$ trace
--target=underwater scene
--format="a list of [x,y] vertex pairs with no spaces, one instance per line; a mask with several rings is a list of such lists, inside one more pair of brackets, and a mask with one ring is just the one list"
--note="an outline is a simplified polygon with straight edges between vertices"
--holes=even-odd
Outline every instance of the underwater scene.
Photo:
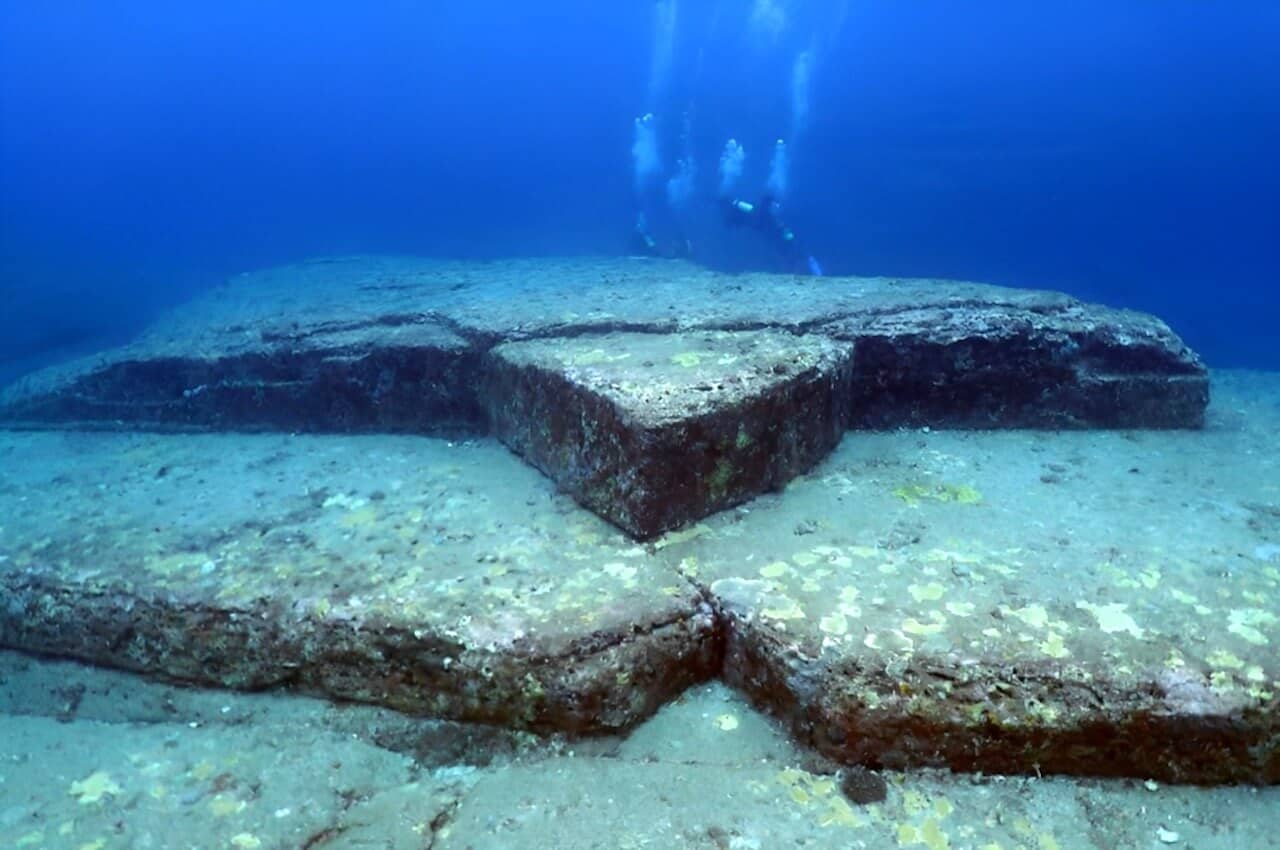
[[0,3],[0,850],[386,850],[882,848],[1052,850],[1280,848],[1280,49],[1280,6],[1271,2],[760,0],[186,3]]

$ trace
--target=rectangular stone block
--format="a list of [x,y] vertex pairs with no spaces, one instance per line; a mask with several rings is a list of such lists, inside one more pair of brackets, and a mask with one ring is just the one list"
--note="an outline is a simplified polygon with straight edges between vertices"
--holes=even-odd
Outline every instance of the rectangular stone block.
[[778,331],[703,331],[672,334],[615,333],[503,344],[492,351],[485,398],[495,435],[584,505],[640,539],[649,538],[781,486],[819,461],[837,444],[846,425],[845,405],[853,366],[849,346],[823,337],[800,336]]

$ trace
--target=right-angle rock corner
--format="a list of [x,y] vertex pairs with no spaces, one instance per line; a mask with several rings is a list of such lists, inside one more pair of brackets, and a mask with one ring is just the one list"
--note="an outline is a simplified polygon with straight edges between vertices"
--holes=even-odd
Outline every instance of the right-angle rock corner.
[[819,461],[837,444],[845,428],[852,365],[850,345],[819,336],[799,336],[779,331],[699,331],[673,334],[620,333],[509,343],[492,350],[486,396],[490,421],[497,436],[584,505],[640,539],[647,539],[781,486]]
[[721,275],[686,264],[594,259],[454,263],[386,258],[348,258],[261,272],[207,294],[170,315],[129,346],[29,376],[0,393],[0,421],[16,427],[417,433],[450,436],[493,433],[585,506],[643,540],[781,487],[826,456],[846,428],[1199,428],[1208,402],[1209,376],[1201,360],[1161,320],[1145,314],[1086,304],[1061,294],[949,281],[843,277],[814,281],[769,275]]

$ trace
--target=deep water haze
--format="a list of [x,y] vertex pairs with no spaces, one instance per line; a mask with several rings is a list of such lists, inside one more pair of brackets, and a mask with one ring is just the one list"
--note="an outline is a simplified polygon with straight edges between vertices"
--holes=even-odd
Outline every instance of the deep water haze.
[[[1036,2],[746,0],[633,2],[160,3],[0,3],[0,382],[58,356],[123,341],[163,309],[244,270],[329,254],[391,253],[462,257],[628,253],[638,212],[661,243],[688,238],[696,261],[725,270],[783,270],[776,252],[723,221],[720,162],[728,138],[742,144],[741,172],[732,190],[753,199],[774,185],[791,227],[827,273],[947,277],[1057,290],[1162,316],[1214,366],[1280,367],[1280,3],[1179,0]],[[786,141],[783,173],[769,173],[779,138]]]

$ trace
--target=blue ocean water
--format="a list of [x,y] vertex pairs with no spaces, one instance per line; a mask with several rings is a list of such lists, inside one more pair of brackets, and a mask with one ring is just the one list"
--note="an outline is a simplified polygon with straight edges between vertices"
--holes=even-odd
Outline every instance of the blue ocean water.
[[53,356],[124,340],[165,307],[240,271],[324,254],[397,253],[468,257],[632,252],[638,211],[661,245],[687,238],[697,261],[726,270],[779,268],[781,256],[751,230],[725,226],[720,159],[730,138],[742,146],[741,172],[731,192],[753,201],[767,190],[777,139],[785,139],[785,166],[771,175],[787,223],[827,274],[939,276],[1045,288],[1160,314],[1214,365],[1280,368],[1280,166],[1280,6],[1272,2],[1203,3],[1186,0],[987,2],[856,0],[730,0],[305,3],[102,2],[0,3],[0,381]]

